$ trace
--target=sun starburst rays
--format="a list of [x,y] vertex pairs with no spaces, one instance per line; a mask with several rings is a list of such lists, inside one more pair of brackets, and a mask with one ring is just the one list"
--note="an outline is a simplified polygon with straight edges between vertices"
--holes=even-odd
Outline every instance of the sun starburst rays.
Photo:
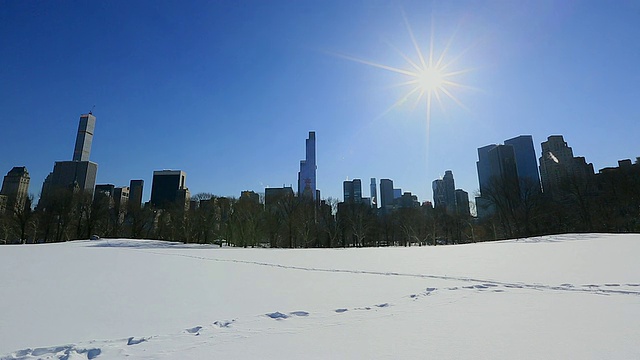
[[454,89],[478,90],[460,82],[456,78],[473,70],[471,69],[450,69],[458,61],[462,54],[448,59],[454,37],[449,38],[441,52],[437,53],[435,47],[433,21],[431,25],[431,33],[429,39],[428,52],[423,51],[409,23],[405,17],[405,24],[415,55],[411,57],[389,42],[385,43],[404,60],[407,66],[403,67],[393,66],[343,55],[338,56],[363,64],[399,74],[406,78],[392,87],[407,87],[406,91],[390,108],[383,112],[383,116],[415,97],[414,108],[424,101],[426,109],[427,132],[429,132],[433,104],[437,103],[440,110],[445,111],[444,101],[450,100],[463,109],[469,110],[453,92]]

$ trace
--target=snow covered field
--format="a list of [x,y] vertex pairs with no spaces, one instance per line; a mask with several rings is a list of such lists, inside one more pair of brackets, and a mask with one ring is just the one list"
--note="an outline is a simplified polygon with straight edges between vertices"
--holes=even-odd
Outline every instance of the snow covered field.
[[241,249],[192,246],[152,241],[118,240],[80,241],[59,244],[0,246],[0,358],[5,359],[215,359],[640,359],[640,235],[579,234],[453,246],[395,248],[335,249]]

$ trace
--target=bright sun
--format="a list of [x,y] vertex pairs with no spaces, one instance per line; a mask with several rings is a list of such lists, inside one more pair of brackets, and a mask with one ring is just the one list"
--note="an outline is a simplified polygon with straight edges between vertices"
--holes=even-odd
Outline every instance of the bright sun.
[[442,72],[438,68],[432,67],[424,69],[419,73],[417,75],[418,79],[416,80],[417,84],[423,92],[430,92],[437,91],[444,85],[443,76]]
[[405,17],[405,23],[415,50],[417,57],[411,58],[394,46],[389,44],[406,62],[408,66],[401,68],[386,65],[342,55],[341,56],[350,60],[397,73],[405,76],[405,81],[397,85],[407,87],[407,92],[387,110],[385,114],[394,108],[401,105],[414,98],[416,105],[422,101],[426,101],[427,132],[430,125],[433,99],[444,111],[443,99],[450,99],[462,108],[466,108],[452,92],[454,88],[463,88],[474,89],[454,80],[457,76],[470,71],[469,69],[461,70],[450,70],[453,64],[459,59],[460,55],[450,60],[446,59],[453,38],[450,39],[442,52],[437,57],[434,50],[433,28],[432,27],[429,49],[427,53],[422,50],[415,39],[413,32]]

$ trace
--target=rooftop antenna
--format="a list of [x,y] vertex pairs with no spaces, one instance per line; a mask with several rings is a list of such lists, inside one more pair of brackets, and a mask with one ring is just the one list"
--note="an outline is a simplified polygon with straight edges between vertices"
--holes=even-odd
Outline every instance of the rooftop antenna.
[[95,105],[94,104],[89,112],[89,114],[93,114],[92,113],[95,108]]

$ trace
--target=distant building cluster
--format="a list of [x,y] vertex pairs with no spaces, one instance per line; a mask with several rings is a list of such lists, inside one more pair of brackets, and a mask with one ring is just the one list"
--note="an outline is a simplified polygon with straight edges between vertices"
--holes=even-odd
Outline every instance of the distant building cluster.
[[[618,168],[601,169],[599,174],[594,173],[593,165],[586,162],[585,158],[574,156],[573,151],[561,135],[550,136],[541,145],[541,156],[537,160],[532,135],[522,135],[506,140],[501,144],[491,144],[478,148],[477,170],[479,189],[475,202],[475,211],[470,207],[469,192],[456,188],[453,172],[447,169],[441,178],[432,181],[433,201],[420,203],[416,195],[395,187],[393,180],[370,178],[368,195],[363,193],[362,179],[358,178],[343,181],[343,201],[337,204],[337,212],[364,209],[377,214],[389,214],[399,209],[414,208],[429,209],[464,218],[477,214],[479,219],[490,217],[503,205],[500,201],[524,203],[535,195],[542,195],[555,201],[563,201],[570,194],[570,185],[592,184],[589,191],[596,191],[604,186],[597,181],[598,175],[622,172],[640,167],[629,160],[620,160]],[[91,112],[80,117],[72,160],[55,161],[53,170],[43,182],[38,208],[44,210],[51,205],[61,191],[68,191],[92,197],[94,201],[106,202],[118,214],[143,207],[144,179],[132,179],[128,186],[116,186],[112,184],[96,184],[98,164],[90,160],[91,150],[96,122],[96,118]],[[268,187],[264,191],[264,197],[253,191],[243,191],[240,196],[242,203],[263,204],[267,209],[287,199],[305,199],[315,203],[317,208],[327,209],[328,204],[323,200],[317,187],[316,132],[310,131],[305,143],[305,158],[301,160],[297,180],[297,190],[292,186],[277,188]],[[179,170],[164,170],[153,171],[151,195],[148,205],[155,209],[180,208],[188,209],[206,205],[208,198],[192,198],[186,183],[186,172]],[[0,192],[0,213],[19,212],[32,206],[29,194],[30,176],[25,166],[12,168],[4,178]]]

